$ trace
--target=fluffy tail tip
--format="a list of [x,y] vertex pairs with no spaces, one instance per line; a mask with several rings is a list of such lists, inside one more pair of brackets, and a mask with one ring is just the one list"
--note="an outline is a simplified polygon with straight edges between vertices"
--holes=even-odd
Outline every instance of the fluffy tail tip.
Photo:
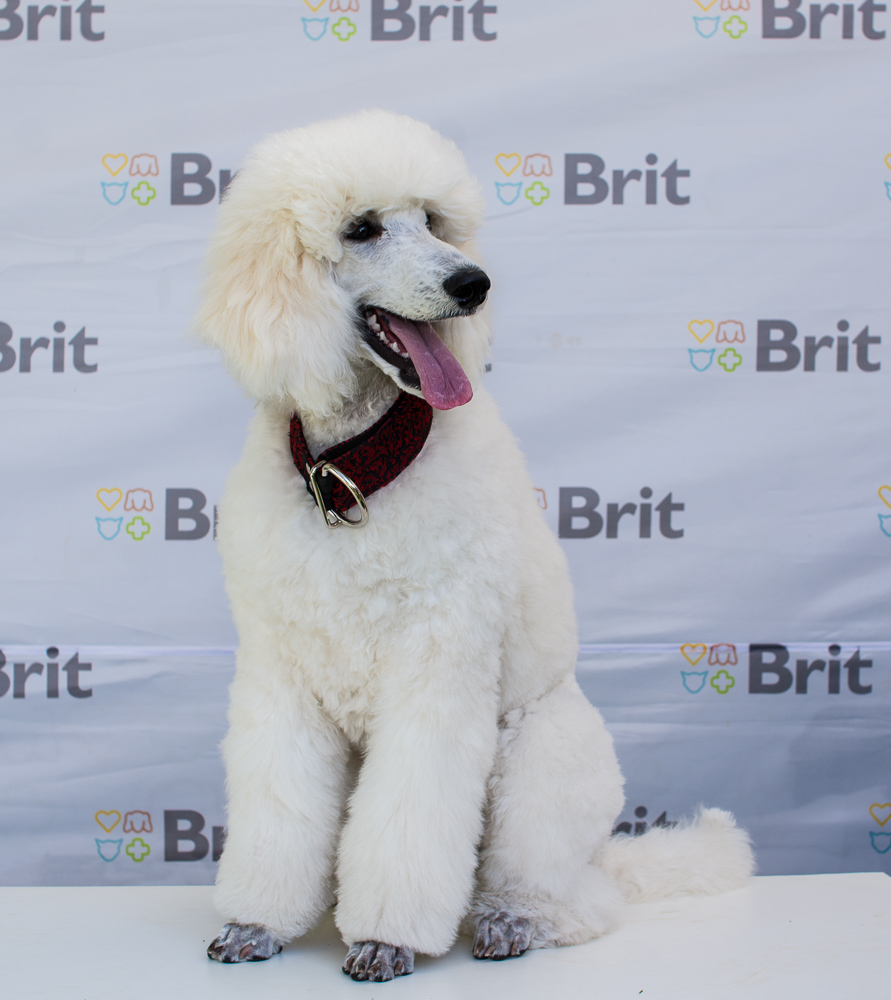
[[693,821],[673,827],[653,827],[642,836],[618,836],[611,838],[606,850],[604,866],[615,878],[627,900],[633,902],[649,901],[690,894],[716,894],[743,886],[756,868],[750,839],[746,831],[739,829],[732,814],[724,809],[701,807]]

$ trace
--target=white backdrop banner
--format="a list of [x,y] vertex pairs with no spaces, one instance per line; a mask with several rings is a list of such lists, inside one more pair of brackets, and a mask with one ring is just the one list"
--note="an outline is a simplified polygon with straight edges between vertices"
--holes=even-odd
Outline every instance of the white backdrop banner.
[[488,383],[525,450],[544,514],[562,542],[573,572],[581,634],[580,681],[611,726],[627,778],[628,803],[618,826],[631,833],[678,820],[701,802],[732,808],[754,836],[762,873],[891,870],[891,527],[889,235],[891,231],[891,15],[882,2],[810,4],[795,0],[477,0],[425,6],[411,0],[103,0],[40,5],[0,0],[0,73],[5,101],[0,167],[0,343],[2,620],[0,624],[0,880],[8,884],[209,883],[225,836],[224,780],[218,754],[236,645],[214,541],[215,506],[242,444],[252,408],[212,354],[188,339],[208,237],[225,187],[250,148],[266,134],[375,105],[421,117],[460,144],[489,203],[482,244],[491,278],[496,337]]

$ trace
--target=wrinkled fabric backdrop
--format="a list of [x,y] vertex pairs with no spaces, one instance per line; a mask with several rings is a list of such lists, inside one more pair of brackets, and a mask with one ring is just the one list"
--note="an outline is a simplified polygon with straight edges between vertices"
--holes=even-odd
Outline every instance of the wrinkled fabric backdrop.
[[214,510],[253,409],[210,351],[187,338],[220,194],[250,148],[265,134],[375,105],[421,117],[458,143],[483,186],[489,211],[481,242],[492,280],[495,341],[487,384],[526,452],[538,499],[572,566],[580,628],[579,681],[612,730],[628,782],[622,830],[678,821],[702,802],[732,809],[753,834],[763,874],[891,870],[891,628],[891,528],[889,238],[891,218],[891,13],[875,2],[812,5],[795,0],[479,0],[420,6],[415,0],[104,0],[36,5],[0,0],[0,75],[3,103],[0,336],[2,603],[0,880],[10,884],[210,883],[225,831],[224,777],[218,754],[236,645],[214,539]]

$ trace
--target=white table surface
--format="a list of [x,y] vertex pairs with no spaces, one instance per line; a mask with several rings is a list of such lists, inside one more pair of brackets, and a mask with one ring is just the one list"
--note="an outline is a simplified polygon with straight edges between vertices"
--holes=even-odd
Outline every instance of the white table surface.
[[784,1000],[888,1000],[891,996],[891,878],[881,873],[768,877],[755,878],[749,887],[722,896],[689,898],[629,907],[619,930],[584,946],[531,952],[520,958],[497,963],[473,960],[464,938],[443,959],[418,958],[414,975],[383,984],[355,983],[339,971],[345,951],[329,914],[318,929],[267,962],[224,965],[207,960],[204,949],[220,928],[207,887],[130,887],[0,888],[0,995],[6,1000],[213,1000],[317,997],[359,1000],[381,997],[406,1000],[496,1000],[500,997],[602,1000],[720,1000],[776,998]]

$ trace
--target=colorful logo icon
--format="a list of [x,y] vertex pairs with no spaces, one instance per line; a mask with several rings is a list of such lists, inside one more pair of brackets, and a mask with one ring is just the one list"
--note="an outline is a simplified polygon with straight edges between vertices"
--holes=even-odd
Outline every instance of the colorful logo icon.
[[111,511],[121,499],[123,495],[120,489],[115,488],[111,489],[100,489],[96,492],[96,496],[99,501],[106,510]]
[[347,41],[358,31],[355,23],[346,17],[341,17],[332,27],[331,31],[342,43]]
[[117,176],[128,162],[128,158],[126,154],[107,154],[102,157],[101,163],[112,176]]
[[691,365],[698,371],[702,372],[707,370],[711,366],[715,353],[714,349],[707,350],[701,349],[688,349]]
[[532,176],[536,177],[547,176],[552,176],[552,166],[550,157],[545,154],[536,153],[526,156],[524,163],[522,172],[524,176]]
[[115,809],[110,811],[98,811],[94,814],[94,818],[98,825],[107,833],[112,832],[116,826],[121,822],[121,814]]
[[150,813],[140,810],[135,810],[127,812],[124,816],[123,832],[136,833],[153,832],[152,820]]
[[711,38],[716,34],[720,21],[720,17],[703,17],[694,15],[693,18],[696,30],[699,35],[704,38]]
[[122,202],[126,194],[130,182],[117,183],[116,182],[101,182],[103,197],[110,205],[117,205]]
[[891,847],[891,833],[876,832],[870,831],[871,845],[876,852],[883,854],[888,852]]
[[301,18],[304,33],[311,41],[317,41],[321,39],[326,31],[329,19],[327,18]]
[[505,176],[510,176],[520,165],[522,158],[519,153],[501,153],[495,156],[495,163]]
[[731,347],[726,349],[718,356],[717,361],[718,365],[726,372],[731,373],[735,371],[738,367],[742,365],[743,360],[740,354],[733,348]]
[[715,328],[714,323],[710,320],[693,320],[688,323],[688,330],[700,344],[702,343],[711,335]]
[[716,337],[716,342],[732,344],[733,343],[745,343],[745,332],[743,323],[736,321],[727,320],[719,322]]
[[891,801],[884,803],[874,803],[870,805],[869,812],[871,816],[880,826],[884,826],[891,818]]
[[151,491],[146,489],[138,488],[132,490],[128,490],[126,496],[124,506],[124,510],[131,511],[153,511],[153,499]]
[[537,207],[550,197],[550,190],[538,181],[537,181],[528,187],[525,192],[525,197],[529,200]]
[[147,206],[156,196],[156,189],[146,181],[142,180],[131,192],[131,198],[137,201],[143,207]]
[[125,849],[125,853],[135,862],[142,862],[151,852],[150,846],[140,837],[136,837],[129,843]]
[[112,540],[117,537],[120,531],[123,518],[103,518],[98,516],[95,518],[97,525],[97,529],[100,536],[106,540]]
[[748,23],[735,14],[723,23],[723,29],[730,37],[736,40],[742,37],[748,30]]
[[123,839],[104,839],[94,838],[99,856],[103,861],[110,862],[114,861],[120,854]]
[[159,176],[159,170],[157,156],[153,154],[143,153],[136,155],[131,159],[129,173],[132,176]]
[[726,670],[722,669],[715,674],[709,681],[710,686],[716,690],[719,694],[723,695],[729,692],[735,685],[735,679],[733,675],[729,674]]
[[707,645],[700,643],[684,643],[680,648],[681,653],[691,666],[695,666],[706,654],[708,650]]
[[703,690],[708,675],[708,671],[697,672],[695,671],[683,671],[682,669],[681,673],[683,685],[688,692],[696,694]]
[[503,182],[495,182],[496,191],[499,199],[504,205],[512,205],[518,200],[522,187],[522,182],[515,183]]
[[138,514],[126,526],[126,532],[136,541],[142,541],[151,531],[151,525],[147,522]]
[[734,644],[726,643],[714,644],[709,648],[708,664],[712,665],[738,665],[738,660],[736,648]]

